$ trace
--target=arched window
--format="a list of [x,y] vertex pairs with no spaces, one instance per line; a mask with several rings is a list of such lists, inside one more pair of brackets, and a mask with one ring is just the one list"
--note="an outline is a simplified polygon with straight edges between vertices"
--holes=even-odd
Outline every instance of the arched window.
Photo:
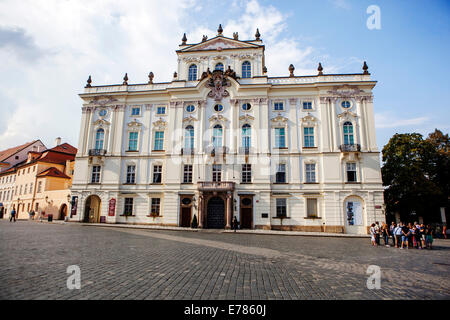
[[214,147],[215,148],[222,147],[223,128],[222,127],[221,125],[215,125],[213,129],[212,143]]
[[95,149],[103,149],[104,139],[104,129],[101,128],[97,130],[96,135],[95,145]]
[[351,122],[345,122],[343,126],[344,142],[344,144],[349,145],[354,145],[353,126]]
[[242,78],[250,78],[251,76],[251,63],[248,61],[244,61],[242,65]]
[[242,127],[242,147],[248,149],[251,147],[251,126],[248,124],[244,124]]
[[188,149],[193,149],[194,147],[194,127],[190,125],[185,128],[185,148]]
[[224,65],[221,63],[217,63],[215,67],[215,70],[219,70],[224,71]]
[[192,64],[189,68],[188,81],[193,81],[197,80],[197,66],[194,64]]

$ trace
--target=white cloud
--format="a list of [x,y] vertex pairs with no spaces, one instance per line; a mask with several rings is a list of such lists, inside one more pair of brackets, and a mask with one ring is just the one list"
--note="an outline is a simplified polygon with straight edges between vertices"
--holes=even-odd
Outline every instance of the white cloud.
[[[209,25],[210,19],[204,19],[205,12],[217,12],[213,2],[190,0],[165,0],[163,5],[158,1],[136,0],[123,1],[101,0],[84,2],[76,0],[1,0],[0,5],[0,40],[4,40],[0,46],[0,119],[0,150],[5,148],[39,138],[51,146],[55,137],[60,136],[66,141],[77,146],[81,113],[81,101],[77,94],[81,92],[88,76],[92,75],[93,85],[121,83],[123,76],[127,71],[130,83],[144,83],[148,81],[147,75],[151,70],[155,75],[154,82],[170,81],[177,66],[176,51],[185,31],[188,35],[188,42],[200,41],[202,35],[215,36],[218,23],[214,26]],[[226,12],[222,15],[225,36],[230,36],[237,31],[241,39],[253,39],[258,26],[266,48],[266,63],[270,76],[288,75],[288,66],[292,63],[296,66],[295,74],[316,74],[317,61],[312,58],[317,54],[316,49],[305,45],[297,38],[286,36],[288,14],[282,12],[272,5],[263,5],[255,0],[248,1],[236,0],[230,5],[223,6],[232,12],[227,18]],[[327,66],[327,73],[337,68]]]
[[383,113],[375,113],[375,124],[376,128],[388,128],[411,127],[422,127],[427,124],[430,119],[425,116],[413,118],[400,118],[392,113],[388,112]]

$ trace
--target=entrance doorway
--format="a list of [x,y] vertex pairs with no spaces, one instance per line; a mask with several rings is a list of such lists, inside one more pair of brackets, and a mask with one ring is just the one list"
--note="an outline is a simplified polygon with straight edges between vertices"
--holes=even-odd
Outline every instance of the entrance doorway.
[[180,227],[191,227],[192,215],[192,197],[190,196],[183,196],[179,199],[181,199],[181,207],[180,205],[181,210],[180,223]]
[[213,197],[208,201],[207,212],[207,223],[206,227],[208,228],[215,229],[224,229],[225,227],[225,204],[223,199],[219,197]]
[[99,223],[100,217],[100,215],[101,201],[99,197],[95,195],[90,195],[86,200],[84,213],[84,217],[83,221],[89,223]]
[[253,197],[249,196],[241,196],[240,211],[240,225],[241,229],[251,229],[252,227],[253,207]]
[[60,209],[59,216],[59,220],[64,220],[67,215],[67,205],[65,204],[63,204]]

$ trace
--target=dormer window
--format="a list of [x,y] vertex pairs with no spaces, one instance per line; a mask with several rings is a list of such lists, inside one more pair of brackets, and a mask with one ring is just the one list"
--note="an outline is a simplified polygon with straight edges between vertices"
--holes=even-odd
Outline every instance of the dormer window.
[[242,78],[251,78],[251,63],[248,61],[244,61],[242,65]]
[[223,72],[224,70],[224,65],[221,63],[217,63],[215,66],[215,70],[219,70]]
[[188,77],[188,81],[193,81],[197,80],[197,66],[194,64],[189,67]]

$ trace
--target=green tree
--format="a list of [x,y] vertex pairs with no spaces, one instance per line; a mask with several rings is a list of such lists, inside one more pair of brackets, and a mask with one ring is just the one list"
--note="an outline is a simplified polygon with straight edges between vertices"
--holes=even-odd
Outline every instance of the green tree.
[[[427,221],[433,220],[439,201],[443,199],[443,192],[436,178],[438,176],[436,166],[436,161],[439,161],[437,155],[437,150],[434,144],[428,140],[424,140],[422,135],[417,133],[409,134],[395,134],[384,148],[382,152],[384,164],[382,168],[382,172],[383,184],[386,188],[384,193],[387,213],[399,212],[402,220],[407,221],[416,220],[418,216],[422,216]],[[416,216],[411,216],[412,211],[418,215]]]

